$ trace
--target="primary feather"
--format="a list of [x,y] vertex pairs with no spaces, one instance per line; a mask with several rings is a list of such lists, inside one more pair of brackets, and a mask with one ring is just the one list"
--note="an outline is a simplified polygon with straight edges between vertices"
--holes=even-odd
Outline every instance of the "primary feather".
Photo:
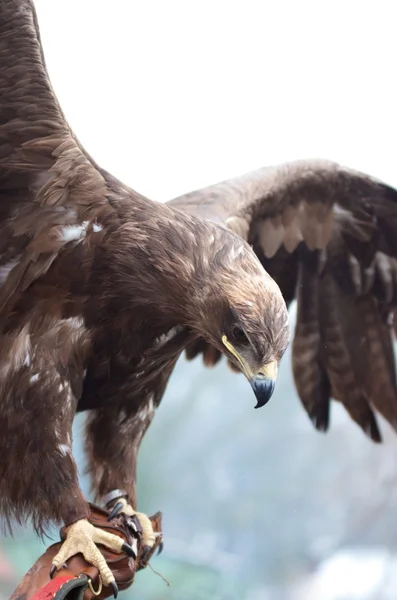
[[[329,427],[329,402],[332,397],[342,402],[350,415],[374,441],[381,441],[374,410],[382,414],[397,429],[397,395],[392,328],[397,296],[397,191],[374,178],[329,161],[307,160],[266,168],[185,195],[168,202],[171,206],[228,227],[250,243],[267,272],[277,281],[288,305],[296,298],[298,307],[292,357],[294,377],[298,393],[315,426],[324,431]],[[187,358],[193,358],[202,352],[206,365],[211,352],[207,343],[198,339],[186,350]]]

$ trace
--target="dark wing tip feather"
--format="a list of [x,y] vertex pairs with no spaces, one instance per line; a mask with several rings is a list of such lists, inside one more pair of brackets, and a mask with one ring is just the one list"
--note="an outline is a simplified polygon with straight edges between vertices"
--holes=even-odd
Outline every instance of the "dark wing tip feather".
[[203,359],[205,366],[210,367],[212,367],[216,365],[220,360],[222,355],[220,351],[216,348],[210,344],[207,344],[207,345],[203,352]]
[[201,354],[202,355],[205,366],[209,367],[213,367],[218,363],[222,356],[220,351],[210,344],[201,338],[197,338],[188,344],[185,349],[185,355],[187,360],[192,360]]
[[204,341],[202,338],[198,338],[188,344],[185,349],[185,355],[187,360],[192,360],[195,358],[203,351],[204,347]]
[[325,401],[322,397],[319,402],[314,400],[314,406],[310,409],[306,408],[311,421],[316,429],[321,432],[327,432],[329,428],[330,422],[330,400]]
[[373,442],[378,443],[382,443],[382,438],[378,425],[376,418],[372,411],[371,412],[367,428],[363,430],[366,434]]

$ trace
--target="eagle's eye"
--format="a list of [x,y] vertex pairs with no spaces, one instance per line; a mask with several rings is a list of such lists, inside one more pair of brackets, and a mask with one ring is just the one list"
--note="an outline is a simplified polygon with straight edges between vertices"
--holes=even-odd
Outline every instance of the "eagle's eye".
[[244,331],[241,327],[235,325],[232,329],[232,336],[235,342],[239,344],[241,344],[248,343],[248,339]]

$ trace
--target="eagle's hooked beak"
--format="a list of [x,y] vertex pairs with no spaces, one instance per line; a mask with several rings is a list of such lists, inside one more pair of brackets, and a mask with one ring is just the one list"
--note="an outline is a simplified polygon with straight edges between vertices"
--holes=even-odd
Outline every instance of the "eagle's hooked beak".
[[240,364],[242,371],[250,382],[256,397],[257,401],[255,408],[259,408],[265,405],[270,399],[274,391],[278,367],[277,361],[272,361],[262,366],[257,373],[253,373],[247,362],[236,350],[232,344],[228,341],[226,336],[222,335],[222,341],[223,343],[229,351],[233,354]]
[[259,371],[250,381],[252,387],[254,391],[257,401],[255,408],[259,408],[265,405],[270,399],[273,393],[274,392],[278,366],[276,361],[272,361],[262,367]]

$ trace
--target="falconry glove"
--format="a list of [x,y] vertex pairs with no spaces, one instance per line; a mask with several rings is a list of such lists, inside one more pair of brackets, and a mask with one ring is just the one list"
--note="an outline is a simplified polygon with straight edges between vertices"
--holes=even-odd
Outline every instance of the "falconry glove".
[[[39,558],[33,566],[25,575],[18,587],[14,592],[10,600],[92,600],[96,598],[100,600],[113,596],[113,589],[103,584],[97,568],[87,562],[81,554],[75,555],[65,563],[64,568],[58,569],[51,580],[50,571],[54,556],[58,553],[62,542],[51,545]],[[130,546],[136,550],[136,559],[129,557],[124,553],[118,554],[101,545],[100,549],[108,565],[114,576],[118,590],[124,590],[131,586],[135,577],[135,573],[145,567],[153,554],[162,544],[161,523],[162,514],[159,512],[150,518],[154,530],[157,534],[155,544],[151,551],[142,558],[142,533],[139,526],[135,520],[122,513],[109,521],[109,512],[97,506],[90,504],[91,512],[88,521],[95,527],[119,536]],[[64,528],[61,528],[61,538],[65,537]]]

